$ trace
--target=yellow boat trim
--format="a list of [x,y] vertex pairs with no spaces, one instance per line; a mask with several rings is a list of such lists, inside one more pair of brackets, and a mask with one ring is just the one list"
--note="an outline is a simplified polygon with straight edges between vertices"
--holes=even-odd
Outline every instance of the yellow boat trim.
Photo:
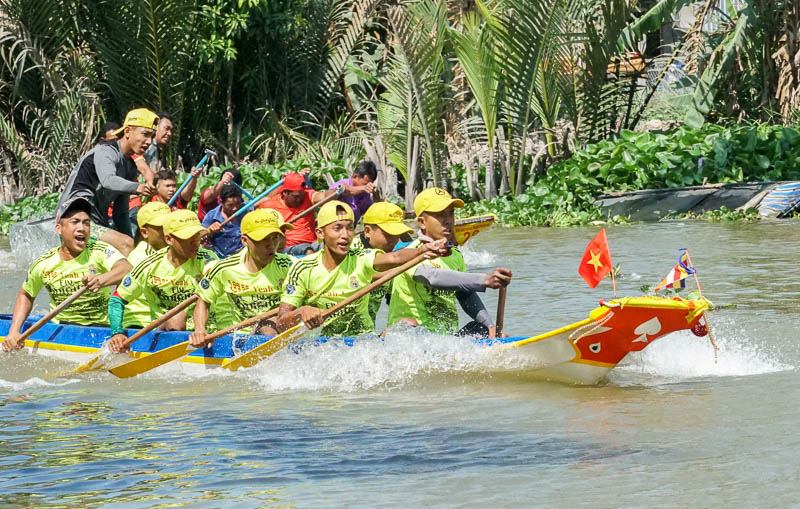
[[593,322],[594,318],[589,318],[545,333],[532,337],[507,344],[502,345],[503,348],[514,348],[526,345],[532,343],[544,340],[562,333],[570,331]]
[[[60,351],[73,353],[90,354],[95,354],[99,352],[99,348],[63,344],[41,341],[25,340],[25,347],[54,351]],[[181,362],[197,364],[220,366],[227,358],[187,357],[182,358]],[[136,358],[152,355],[152,353],[146,352],[129,352],[130,356]],[[0,337],[0,342],[4,341],[6,337]]]
[[580,364],[592,365],[592,366],[605,368],[612,369],[616,366],[616,364],[606,363],[595,361],[588,360],[580,358],[581,357],[576,357],[569,362]]

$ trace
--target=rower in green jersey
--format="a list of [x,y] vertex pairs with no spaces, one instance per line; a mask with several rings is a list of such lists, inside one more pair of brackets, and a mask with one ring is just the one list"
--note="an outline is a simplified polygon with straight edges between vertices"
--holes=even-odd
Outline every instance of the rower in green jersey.
[[[401,208],[389,202],[376,202],[369,207],[363,216],[364,228],[363,232],[354,239],[351,248],[369,248],[376,249],[386,252],[392,252],[400,241],[414,231],[403,223],[403,212]],[[369,298],[369,313],[374,322],[382,301],[390,295],[392,286],[392,280],[371,291]]]
[[[195,213],[189,210],[180,209],[172,212],[168,215],[163,227],[167,247],[156,252],[135,266],[118,287],[108,303],[109,319],[112,335],[110,346],[113,351],[120,351],[126,337],[123,325],[127,304],[143,294],[150,306],[151,322],[196,293],[197,283],[203,276],[205,266],[216,258],[211,252],[200,250],[201,238],[208,232],[201,225]],[[162,327],[163,330],[192,330],[191,314],[185,310],[166,322]]]
[[[170,207],[162,202],[149,202],[141,207],[137,213],[138,233],[142,238],[128,256],[128,260],[132,266],[136,266],[148,257],[167,246],[163,231],[163,226],[171,211]],[[142,327],[151,322],[151,310],[144,293],[126,304],[123,328]]]
[[[291,224],[285,223],[281,214],[274,209],[262,208],[246,214],[241,222],[241,239],[246,248],[235,254],[214,264],[205,277],[200,281],[197,293],[200,298],[195,305],[194,316],[195,331],[190,338],[190,345],[197,347],[206,346],[206,326],[209,310],[215,308],[217,302],[227,296],[231,303],[235,324],[276,307],[280,301],[282,285],[293,262],[292,258],[279,252],[284,235],[284,230],[292,228]],[[277,332],[274,321],[269,320],[259,324],[255,329],[245,331],[274,336]]]
[[[433,257],[446,253],[446,240],[432,242],[414,249],[405,249],[389,253],[367,248],[350,249],[354,234],[354,214],[349,205],[339,201],[331,201],[321,207],[317,217],[316,233],[323,246],[321,250],[295,262],[289,271],[283,289],[277,323],[278,331],[282,332],[302,321],[310,330],[322,324],[321,309],[327,309],[348,298],[361,288],[371,282],[374,274],[403,264],[423,253]],[[325,323],[321,333],[325,336],[355,336],[373,331],[374,323],[368,311],[368,298],[362,298],[331,316]]]
[[49,250],[30,266],[26,279],[17,295],[9,332],[3,344],[3,350],[23,348],[24,344],[20,339],[22,326],[32,310],[35,299],[43,287],[50,293],[51,310],[85,285],[90,289],[52,320],[57,323],[71,323],[83,325],[108,325],[106,311],[110,293],[109,286],[117,284],[131,268],[125,257],[109,244],[90,238],[90,205],[86,200],[79,198],[63,204],[55,229],[61,240],[60,247]]
[[[467,274],[462,254],[458,248],[453,248],[450,255],[433,260],[427,260],[394,279],[389,309],[388,325],[400,322],[412,325],[420,325],[434,332],[442,334],[476,335],[494,337],[495,331],[494,322],[476,292],[483,292],[488,288],[496,289],[507,286],[511,282],[512,274],[508,268],[498,268],[488,274]],[[420,235],[409,247],[417,247],[429,241],[447,240],[453,244],[454,208],[464,207],[463,201],[452,197],[446,190],[439,188],[429,188],[420,193],[413,203]],[[458,332],[459,318],[456,298],[464,311],[474,320]]]

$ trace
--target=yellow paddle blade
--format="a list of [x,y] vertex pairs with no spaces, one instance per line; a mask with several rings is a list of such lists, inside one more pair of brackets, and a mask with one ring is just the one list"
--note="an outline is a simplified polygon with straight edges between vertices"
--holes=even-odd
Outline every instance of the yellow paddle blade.
[[188,340],[160,350],[154,353],[137,358],[121,365],[115,367],[109,370],[111,373],[120,378],[128,378],[133,377],[151,370],[162,365],[185,356],[196,349],[190,346]]
[[492,214],[479,216],[461,219],[457,220],[453,230],[457,245],[463,245],[470,239],[493,224],[497,218]]
[[88,361],[86,363],[82,364],[70,372],[64,375],[74,375],[81,374],[86,372],[100,370],[104,368],[105,364],[104,359],[105,355],[101,354],[92,358]]
[[230,370],[235,371],[241,368],[248,368],[256,365],[263,359],[272,355],[292,343],[300,339],[308,330],[303,324],[298,324],[255,348],[232,359],[223,362],[222,367]]

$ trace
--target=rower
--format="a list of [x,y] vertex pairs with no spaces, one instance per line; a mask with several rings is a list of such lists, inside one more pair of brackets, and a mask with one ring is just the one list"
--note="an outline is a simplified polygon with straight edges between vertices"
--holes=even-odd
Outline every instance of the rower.
[[[483,292],[488,288],[498,289],[511,283],[512,273],[508,268],[498,268],[488,274],[467,274],[463,256],[458,248],[453,248],[450,255],[434,260],[427,260],[394,279],[389,309],[388,325],[403,322],[414,326],[419,325],[439,334],[474,335],[494,337],[494,322],[476,292]],[[417,247],[427,242],[445,239],[453,244],[454,209],[463,207],[464,202],[451,196],[446,190],[439,188],[430,188],[421,192],[414,201],[414,209],[420,237],[408,246]],[[458,312],[455,302],[457,298],[463,310],[474,320],[458,332]]]
[[[227,296],[231,304],[234,321],[237,323],[279,306],[283,283],[294,260],[289,256],[278,252],[286,229],[291,229],[292,225],[284,222],[280,213],[272,209],[258,209],[245,215],[241,223],[241,241],[246,247],[240,253],[215,263],[204,279],[200,281],[197,293],[199,297],[194,310],[195,331],[190,338],[190,345],[197,347],[205,346],[206,325],[210,308],[216,307],[216,303]],[[258,324],[254,332],[258,334],[275,335],[277,331],[273,320]]]
[[209,246],[221,259],[234,254],[242,249],[242,237],[240,226],[242,221],[241,216],[237,217],[226,223],[227,219],[232,216],[243,206],[242,192],[233,184],[226,184],[222,189],[219,196],[221,204],[208,212],[202,221],[203,226],[208,229]]
[[21,327],[30,314],[36,297],[43,287],[49,291],[51,310],[85,285],[90,289],[54,318],[53,322],[86,325],[108,325],[106,311],[110,293],[109,286],[119,283],[132,268],[123,255],[109,244],[90,238],[91,222],[90,216],[91,204],[86,200],[78,198],[62,204],[55,228],[61,239],[60,247],[49,250],[32,263],[28,271],[27,277],[17,295],[9,332],[3,344],[4,351],[24,347],[24,341],[20,341]]
[[[195,213],[188,210],[177,210],[169,213],[164,223],[163,230],[167,248],[158,251],[136,265],[124,279],[112,296],[108,305],[109,320],[112,334],[110,345],[111,351],[119,351],[126,338],[124,326],[127,304],[144,295],[150,309],[150,321],[154,320],[196,293],[197,283],[203,276],[204,266],[217,258],[207,250],[200,250],[201,239],[208,232],[201,225]],[[191,315],[184,311],[168,321],[161,327],[165,330],[186,330],[192,328]]]
[[[155,173],[154,182],[156,192],[150,201],[168,203],[176,193],[178,187],[177,182],[177,176],[174,171],[167,169],[162,169]],[[202,173],[203,168],[193,168],[190,173],[191,179],[188,184],[182,191],[174,203],[171,207],[172,210],[179,209],[186,209],[193,196],[198,181],[197,177]]]
[[[389,202],[378,202],[371,205],[363,216],[364,230],[354,240],[351,247],[365,247],[380,250],[384,252],[393,252],[400,241],[411,235],[414,231],[403,223],[404,214],[401,208]],[[370,292],[369,303],[369,312],[374,322],[383,299],[391,294],[392,280]]]
[[[152,195],[154,190],[149,184],[140,184],[136,181],[138,172],[131,156],[143,153],[149,147],[154,135],[158,118],[156,114],[146,109],[135,109],[127,113],[123,126],[116,133],[120,138],[109,142],[100,142],[82,157],[68,177],[67,183],[59,201],[59,208],[76,198],[83,198],[90,203],[90,216],[93,223],[92,232],[95,238],[111,244],[126,256],[133,248],[132,234],[129,214],[129,197],[132,193],[147,196]],[[108,209],[113,203],[113,231],[108,218]]]
[[[289,173],[284,178],[280,193],[259,203],[259,208],[269,208],[279,211],[287,222],[297,215],[323,199],[334,194],[338,190],[316,191],[309,188],[303,175],[299,173]],[[315,252],[320,249],[314,227],[314,219],[312,214],[308,214],[292,222],[294,228],[286,233],[286,246],[283,252],[287,254],[298,256]]]
[[[164,202],[149,202],[140,208],[137,215],[138,231],[142,239],[127,257],[130,264],[134,267],[150,256],[167,246],[164,236],[163,226],[170,213],[170,209]],[[138,328],[143,327],[151,321],[151,311],[145,295],[143,294],[126,304],[123,326],[129,328],[133,327]]]
[[[333,199],[321,207],[316,222],[316,232],[323,249],[295,262],[289,271],[285,282],[277,321],[278,331],[282,332],[302,321],[310,330],[322,324],[321,311],[344,300],[372,281],[373,274],[404,264],[421,254],[438,256],[447,252],[445,239],[412,248],[388,253],[372,249],[349,249],[354,236],[354,214],[349,205]],[[321,331],[324,336],[353,336],[373,332],[374,323],[368,311],[368,299],[362,298],[331,316]]]

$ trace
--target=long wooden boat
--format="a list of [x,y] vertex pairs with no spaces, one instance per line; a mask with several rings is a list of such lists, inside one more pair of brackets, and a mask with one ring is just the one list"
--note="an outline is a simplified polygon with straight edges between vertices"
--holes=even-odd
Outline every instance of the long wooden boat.
[[[710,304],[704,299],[690,300],[652,296],[643,296],[609,301],[592,310],[587,318],[552,331],[532,337],[517,336],[493,340],[478,338],[477,343],[491,350],[491,355],[497,355],[500,362],[492,363],[492,370],[520,372],[539,378],[570,383],[592,385],[598,383],[630,352],[642,350],[654,341],[670,333],[682,330],[691,330],[697,335],[705,335],[702,319]],[[109,329],[101,327],[90,327],[49,323],[31,336],[24,346],[35,353],[84,362],[91,355],[97,354],[103,343],[109,336]],[[195,351],[181,361],[185,367],[195,369],[216,369],[227,359],[272,339],[266,336],[248,336],[226,336],[216,341],[213,347]],[[186,340],[188,332],[153,332],[133,343],[130,356],[141,357]],[[10,315],[0,315],[0,335],[5,336],[9,329]],[[346,344],[351,345],[357,340],[344,339]],[[25,327],[34,324],[34,318],[26,322]],[[359,339],[356,341],[380,341],[380,339]]]

